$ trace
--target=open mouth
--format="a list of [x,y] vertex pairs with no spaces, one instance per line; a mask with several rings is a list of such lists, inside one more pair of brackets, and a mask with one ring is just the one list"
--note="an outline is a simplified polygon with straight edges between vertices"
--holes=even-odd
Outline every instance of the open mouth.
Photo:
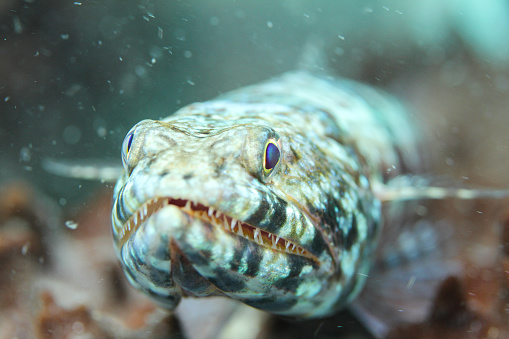
[[172,205],[179,207],[184,212],[193,218],[197,218],[211,225],[222,228],[226,231],[232,233],[269,248],[278,251],[305,257],[317,261],[317,258],[308,251],[288,240],[226,215],[214,209],[192,201],[183,199],[163,198],[152,198],[143,204],[127,221],[123,226],[120,234],[120,238],[122,242],[126,241],[136,229],[148,219],[152,215],[165,206]]

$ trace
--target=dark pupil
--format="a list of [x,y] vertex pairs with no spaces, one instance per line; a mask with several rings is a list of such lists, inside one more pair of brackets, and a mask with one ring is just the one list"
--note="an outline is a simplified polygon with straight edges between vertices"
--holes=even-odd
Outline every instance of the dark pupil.
[[133,134],[130,134],[129,137],[127,145],[127,151],[129,151],[132,143],[133,138]]
[[275,144],[271,143],[269,143],[266,148],[265,167],[268,171],[269,170],[275,167],[277,164],[279,160],[280,156],[280,152],[278,148]]

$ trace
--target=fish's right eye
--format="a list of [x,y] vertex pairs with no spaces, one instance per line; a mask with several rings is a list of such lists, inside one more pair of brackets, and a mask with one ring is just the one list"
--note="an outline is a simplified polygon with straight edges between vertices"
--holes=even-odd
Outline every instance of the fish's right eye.
[[125,169],[128,171],[128,167],[129,151],[130,153],[132,143],[135,136],[135,127],[128,132],[128,133],[124,139],[122,146],[121,153],[122,157],[122,161]]

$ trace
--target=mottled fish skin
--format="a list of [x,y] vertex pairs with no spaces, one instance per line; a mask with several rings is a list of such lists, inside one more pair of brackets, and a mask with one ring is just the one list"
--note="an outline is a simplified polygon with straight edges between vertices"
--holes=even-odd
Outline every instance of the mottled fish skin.
[[[401,168],[418,167],[417,136],[406,113],[393,98],[370,87],[346,80],[333,80],[295,71],[264,83],[236,90],[211,101],[192,104],[161,121],[145,120],[137,124],[125,138],[123,156],[126,173],[119,180],[115,189],[112,216],[114,242],[121,262],[131,283],[165,307],[174,309],[183,295],[225,295],[260,309],[281,315],[299,317],[320,317],[333,313],[353,299],[362,287],[372,261],[381,227],[381,203],[376,196],[372,186],[387,179],[389,167],[395,176]],[[271,170],[263,169],[267,141],[277,146],[280,153],[279,163]]]

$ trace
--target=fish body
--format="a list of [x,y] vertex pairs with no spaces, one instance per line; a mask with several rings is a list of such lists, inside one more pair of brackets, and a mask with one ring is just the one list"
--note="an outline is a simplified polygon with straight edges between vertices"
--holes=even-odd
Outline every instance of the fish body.
[[393,177],[406,171],[419,169],[422,165],[419,149],[419,133],[406,112],[394,98],[371,87],[347,80],[330,79],[303,72],[293,72],[263,83],[235,90],[210,101],[191,104],[160,121],[144,120],[133,127],[124,140],[122,153],[125,172],[116,183],[112,213],[113,237],[118,256],[131,283],[166,308],[175,309],[182,296],[224,295],[274,314],[305,318],[322,317],[333,313],[353,300],[362,288],[369,273],[382,228],[381,203],[378,188]]

